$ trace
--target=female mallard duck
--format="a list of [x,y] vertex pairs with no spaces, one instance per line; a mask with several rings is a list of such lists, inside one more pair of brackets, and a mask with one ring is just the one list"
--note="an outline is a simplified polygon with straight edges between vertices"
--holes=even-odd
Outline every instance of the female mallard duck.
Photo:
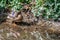
[[7,21],[10,23],[17,22],[21,22],[22,18],[22,16],[18,13],[17,13],[14,11],[10,13],[7,17]]
[[23,22],[31,24],[32,23],[36,21],[37,21],[35,16],[32,14],[31,9],[29,5],[24,5],[24,7],[21,11],[17,13],[13,10],[11,13],[12,14],[9,14],[7,18],[11,21],[9,21],[10,23],[17,22]]

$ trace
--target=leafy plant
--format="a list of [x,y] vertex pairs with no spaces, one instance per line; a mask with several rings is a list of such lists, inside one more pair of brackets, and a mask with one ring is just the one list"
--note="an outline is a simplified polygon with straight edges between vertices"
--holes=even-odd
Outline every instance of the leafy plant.
[[0,7],[5,7],[6,5],[6,0],[0,0]]
[[33,0],[18,0],[22,3],[24,3],[28,4]]
[[16,11],[20,10],[23,6],[20,4],[23,3],[29,4],[32,0],[0,0],[0,7],[9,8],[16,10]]
[[7,7],[11,8],[17,11],[21,9],[22,7],[22,5],[21,5],[19,0],[8,0],[8,2]]
[[36,4],[36,6],[32,9],[32,13],[33,12],[35,16],[40,16],[41,14],[44,19],[48,19],[59,20],[60,18],[60,0],[35,0]]

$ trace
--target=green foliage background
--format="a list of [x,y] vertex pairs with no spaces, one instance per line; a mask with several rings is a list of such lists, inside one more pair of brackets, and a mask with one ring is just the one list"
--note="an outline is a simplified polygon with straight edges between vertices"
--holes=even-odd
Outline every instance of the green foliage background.
[[21,9],[23,6],[22,7],[21,3],[28,4],[32,1],[30,0],[0,0],[0,8],[4,7],[5,8],[10,8],[16,10],[16,11]]
[[32,13],[33,12],[35,16],[41,16],[41,14],[44,19],[48,19],[49,21],[49,19],[54,20],[60,20],[60,0],[35,0],[36,4],[36,6],[32,9]]
[[[60,0],[35,0],[35,6],[32,6],[32,10],[31,10],[34,15],[39,17],[42,16],[42,18],[49,20],[49,19],[54,20],[60,20]],[[0,11],[6,8],[10,8],[15,10],[18,11],[23,8],[22,3],[26,4],[30,4],[28,3],[32,2],[32,0],[0,0]]]

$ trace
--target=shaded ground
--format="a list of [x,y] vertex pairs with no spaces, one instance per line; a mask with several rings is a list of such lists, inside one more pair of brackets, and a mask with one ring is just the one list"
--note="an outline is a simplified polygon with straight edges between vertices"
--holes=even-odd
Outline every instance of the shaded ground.
[[52,22],[54,23],[50,23],[47,21],[48,22],[44,21],[38,21],[40,22],[36,24],[38,25],[31,25],[27,26],[29,25],[25,25],[21,24],[23,25],[18,25],[12,24],[2,23],[0,26],[0,40],[60,40],[60,29],[59,25],[60,23],[57,23],[59,24]]

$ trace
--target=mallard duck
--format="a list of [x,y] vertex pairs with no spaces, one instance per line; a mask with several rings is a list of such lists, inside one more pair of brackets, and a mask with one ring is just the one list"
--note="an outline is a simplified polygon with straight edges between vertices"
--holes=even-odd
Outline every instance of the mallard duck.
[[21,22],[22,18],[22,16],[18,13],[17,13],[14,11],[10,13],[7,17],[7,21],[10,23],[17,22]]
[[36,19],[33,14],[32,15],[31,9],[29,5],[24,5],[24,7],[21,11],[20,9],[20,12],[16,13],[15,11],[12,11],[11,14],[8,15],[7,19],[11,20],[9,21],[10,23],[17,22],[21,22],[30,23],[35,22],[35,18]]

